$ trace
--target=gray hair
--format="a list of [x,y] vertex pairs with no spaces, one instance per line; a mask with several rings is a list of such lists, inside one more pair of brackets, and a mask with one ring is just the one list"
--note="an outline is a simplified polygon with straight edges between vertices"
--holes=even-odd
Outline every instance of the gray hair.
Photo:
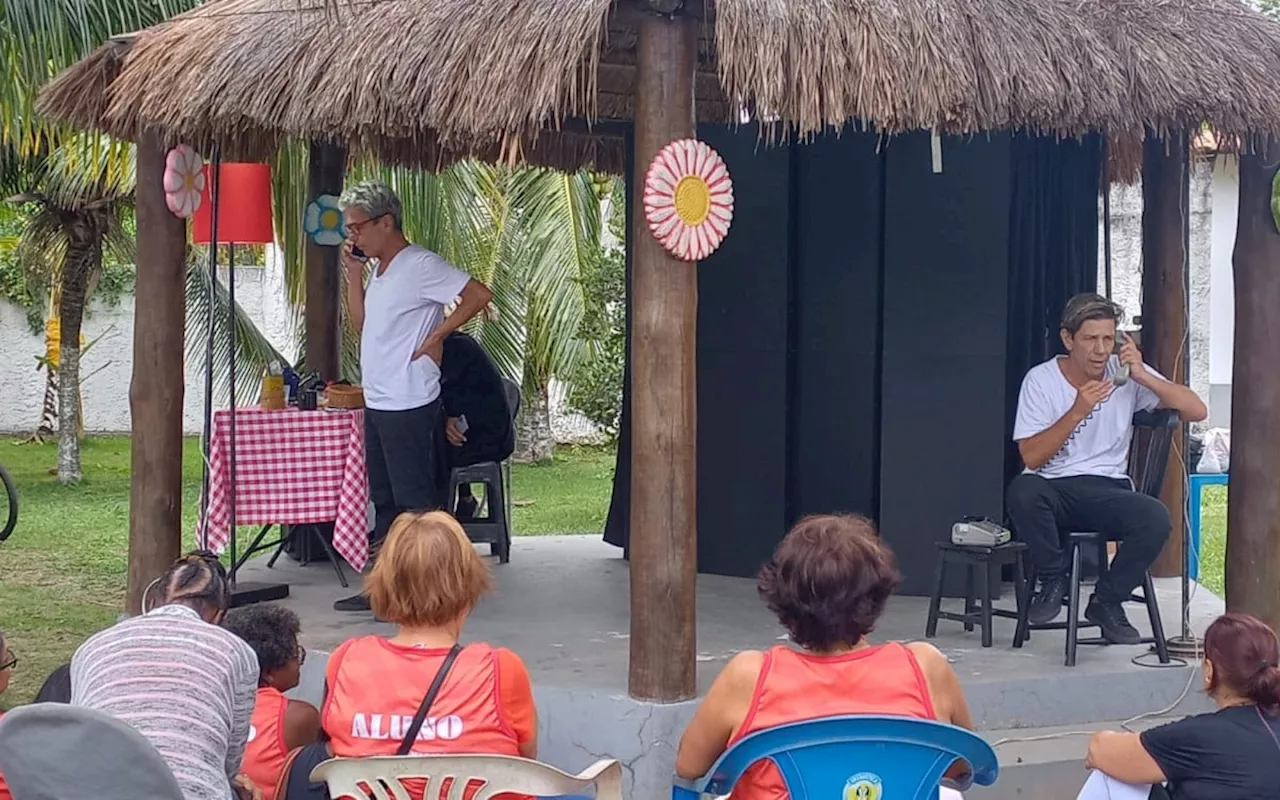
[[375,180],[359,182],[345,189],[340,196],[339,203],[342,210],[353,208],[361,210],[371,219],[376,219],[386,215],[392,215],[396,230],[402,230],[402,208],[400,200],[393,190],[385,183]]
[[1119,323],[1123,316],[1122,307],[1108,299],[1093,293],[1081,293],[1070,298],[1064,307],[1060,326],[1073,336],[1077,333],[1084,323],[1091,320],[1109,320]]

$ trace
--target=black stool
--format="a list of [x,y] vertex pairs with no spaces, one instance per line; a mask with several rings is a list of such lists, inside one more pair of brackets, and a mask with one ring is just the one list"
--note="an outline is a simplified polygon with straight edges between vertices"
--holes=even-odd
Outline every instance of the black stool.
[[[501,565],[509,562],[511,546],[512,506],[511,467],[509,461],[501,462],[484,462],[452,468],[446,498],[449,508],[456,510],[458,486],[479,483],[485,486],[484,504],[486,516],[461,523],[471,542],[490,544],[490,553],[497,556]],[[502,381],[511,421],[513,427],[521,406],[520,386],[503,377]]]
[[[938,557],[934,590],[930,601],[925,636],[931,638],[935,637],[939,619],[962,622],[966,631],[972,631],[975,625],[982,627],[982,647],[992,647],[992,618],[996,616],[1018,620],[1020,627],[1025,621],[1028,592],[1024,561],[1027,548],[1025,543],[1012,541],[994,546],[957,545],[950,542],[938,542]],[[957,564],[966,568],[964,613],[943,612],[940,608],[948,564]],[[1016,574],[1014,582],[1016,611],[994,607],[991,586],[1000,579],[999,567],[1012,563]],[[980,578],[982,587],[980,593],[976,586]],[[1018,635],[1015,631],[1015,647],[1019,644]]]
[[[1030,603],[1022,604],[1013,646],[1018,649],[1029,638],[1032,630],[1066,630],[1065,665],[1071,667],[1076,665],[1077,645],[1107,645],[1106,640],[1100,637],[1080,639],[1078,635],[1079,628],[1099,628],[1097,624],[1081,618],[1080,614],[1083,550],[1087,547],[1097,548],[1099,553],[1099,574],[1105,576],[1108,566],[1107,551],[1108,538],[1100,533],[1069,533],[1071,552],[1067,620],[1032,625],[1026,616]],[[1153,635],[1140,640],[1141,643],[1153,645],[1160,664],[1171,663],[1151,575],[1147,572],[1144,578],[1142,595],[1132,594],[1127,601],[1143,603],[1147,610]],[[1028,596],[1037,579],[1033,571],[1028,577]]]
[[494,462],[483,462],[472,466],[454,468],[451,473],[448,497],[456,498],[458,487],[463,484],[483,484],[485,488],[484,507],[486,511],[486,517],[470,519],[461,524],[470,541],[477,543],[490,543],[491,554],[498,556],[500,564],[509,563],[511,536],[509,510],[509,480],[502,465]]

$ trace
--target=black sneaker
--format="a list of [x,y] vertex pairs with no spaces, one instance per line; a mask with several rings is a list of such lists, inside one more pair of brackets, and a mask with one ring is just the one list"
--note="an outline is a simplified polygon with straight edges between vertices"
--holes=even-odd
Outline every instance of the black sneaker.
[[371,611],[371,605],[367,596],[363,594],[358,594],[335,601],[333,605],[334,610],[341,612],[350,612]]
[[1064,574],[1042,578],[1039,583],[1039,591],[1033,595],[1028,612],[1028,621],[1035,625],[1043,625],[1054,621],[1060,615],[1069,590],[1069,578]]
[[1103,638],[1110,644],[1134,645],[1141,643],[1141,635],[1129,622],[1120,603],[1112,603],[1100,602],[1095,595],[1088,604],[1084,613],[1085,619],[1100,626]]

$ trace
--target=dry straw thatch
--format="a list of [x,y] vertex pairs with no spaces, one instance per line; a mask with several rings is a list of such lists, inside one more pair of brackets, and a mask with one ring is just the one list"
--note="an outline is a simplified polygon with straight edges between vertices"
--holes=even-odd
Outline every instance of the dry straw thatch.
[[[216,139],[239,153],[265,154],[284,136],[331,138],[392,161],[435,167],[469,154],[571,167],[587,163],[614,170],[621,166],[622,144],[597,128],[561,126],[562,120],[630,119],[633,103],[638,0],[216,0],[140,33],[129,45],[110,43],[54,80],[42,93],[41,110],[56,118],[130,139],[149,129],[198,145]],[[1205,124],[1232,136],[1280,130],[1280,27],[1235,0],[687,0],[685,10],[701,19],[696,109],[700,121],[737,122],[746,108],[783,123],[782,130],[805,135],[854,121],[888,132],[927,128],[959,132],[1021,128],[1070,136],[1091,130],[1133,133],[1145,126],[1191,128]]]

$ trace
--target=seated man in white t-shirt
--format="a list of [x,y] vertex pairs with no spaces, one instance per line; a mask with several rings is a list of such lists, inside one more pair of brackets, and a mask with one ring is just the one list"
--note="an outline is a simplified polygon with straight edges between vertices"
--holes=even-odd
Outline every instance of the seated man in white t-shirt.
[[[1141,637],[1128,621],[1121,605],[1139,585],[1170,534],[1170,514],[1158,499],[1136,493],[1126,473],[1134,412],[1159,407],[1176,409],[1184,421],[1201,421],[1208,415],[1205,405],[1191,389],[1168,381],[1144,363],[1136,344],[1116,328],[1121,309],[1096,293],[1071,297],[1063,312],[1060,335],[1067,352],[1029,370],[1022,383],[1013,435],[1027,470],[1012,481],[1006,494],[1007,511],[1017,537],[1028,544],[1040,585],[1030,604],[1029,621],[1040,625],[1056,619],[1069,589],[1069,557],[1064,538],[1072,531],[1101,531],[1120,540],[1118,551],[1108,571],[1098,582],[1084,617],[1099,626],[1108,643],[1133,644]],[[1122,383],[1113,380],[1120,365],[1128,365],[1131,379]],[[1118,334],[1123,342],[1118,357],[1113,352]]]
[[[365,406],[365,456],[371,499],[375,508],[374,544],[381,543],[395,517],[401,512],[444,508],[442,472],[446,467],[440,367],[445,339],[487,305],[493,296],[490,290],[431,251],[408,242],[403,233],[401,201],[386,184],[372,180],[349,187],[340,198],[348,240],[343,246],[343,262],[347,272],[348,311],[354,326],[361,331],[361,372]],[[369,601],[363,594],[337,601],[336,610],[369,610]],[[365,286],[365,257],[375,263]],[[456,301],[456,306],[446,320],[444,307]]]

